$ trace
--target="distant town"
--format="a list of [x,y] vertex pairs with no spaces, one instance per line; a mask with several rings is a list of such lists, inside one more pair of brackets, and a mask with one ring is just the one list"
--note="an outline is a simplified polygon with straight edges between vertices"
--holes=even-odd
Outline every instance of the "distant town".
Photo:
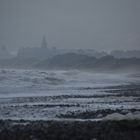
[[2,46],[0,50],[0,68],[10,68],[31,69],[71,69],[86,70],[90,70],[100,72],[98,71],[105,72],[131,72],[133,71],[138,72],[140,69],[140,50],[122,51],[124,50],[113,51],[109,53],[105,52],[99,52],[94,50],[94,48],[92,49],[62,49],[54,47],[48,47],[46,39],[44,35],[40,47],[23,47],[18,50],[16,55],[12,55],[5,46]]
[[16,54],[16,56],[11,54],[11,53],[4,45],[0,47],[0,58],[1,60],[6,59],[10,59],[14,57],[23,58],[48,58],[52,57],[56,55],[61,55],[67,53],[74,53],[83,55],[92,56],[97,57],[95,58],[100,58],[104,56],[109,55],[114,56],[116,58],[131,58],[133,57],[140,58],[140,50],[128,50],[130,51],[116,50],[109,52],[111,53],[104,52],[106,51],[99,52],[94,50],[94,46],[93,45],[93,49],[60,49],[56,47],[49,47],[47,44],[47,42],[45,36],[43,36],[42,42],[40,46],[38,47],[23,47],[18,50]]

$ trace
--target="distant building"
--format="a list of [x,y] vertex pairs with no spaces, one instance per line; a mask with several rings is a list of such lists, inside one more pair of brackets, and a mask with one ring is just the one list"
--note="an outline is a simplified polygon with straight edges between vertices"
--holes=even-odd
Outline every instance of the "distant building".
[[61,55],[67,53],[75,53],[84,55],[93,56],[97,57],[98,58],[102,57],[108,54],[104,52],[97,53],[99,52],[97,52],[92,49],[59,49],[61,48],[57,49],[56,47],[49,48],[47,44],[47,42],[45,37],[44,35],[42,39],[41,46],[39,47],[23,47],[18,51],[18,55],[16,55],[20,58],[25,58],[25,59],[29,58],[42,59],[46,59],[52,57],[56,55]]
[[12,58],[12,56],[8,50],[7,49],[5,45],[4,45],[0,47],[0,60],[3,59],[8,59]]
[[115,50],[117,51],[112,51],[110,54],[116,58],[131,58],[135,57],[136,58],[140,58],[140,50],[133,50],[127,51],[119,50]]
[[45,36],[44,36],[41,43],[41,47],[25,47],[21,48],[18,52],[18,57],[21,58],[35,58],[39,59],[51,57],[52,53],[51,48],[50,50],[47,46],[47,42],[45,38]]
[[47,48],[47,42],[45,36],[43,36],[42,43],[41,44],[41,48]]

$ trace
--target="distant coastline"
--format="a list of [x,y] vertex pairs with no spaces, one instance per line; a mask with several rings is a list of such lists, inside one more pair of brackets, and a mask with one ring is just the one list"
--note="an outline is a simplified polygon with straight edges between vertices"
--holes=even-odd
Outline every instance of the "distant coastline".
[[48,58],[34,58],[36,57],[25,58],[15,57],[11,59],[0,60],[0,68],[16,68],[21,69],[19,68],[28,69],[32,69],[30,68],[37,69],[50,69],[56,70],[60,69],[65,70],[73,69],[94,71],[101,72],[138,72],[140,69],[140,58],[116,58],[112,56],[107,55],[100,58],[98,58],[91,56],[84,55],[73,53],[64,53],[66,54],[58,55]]

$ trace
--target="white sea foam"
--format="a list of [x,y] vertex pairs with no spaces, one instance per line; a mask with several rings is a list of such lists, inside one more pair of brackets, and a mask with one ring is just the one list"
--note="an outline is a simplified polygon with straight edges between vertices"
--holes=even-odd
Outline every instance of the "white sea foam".
[[[136,83],[140,81],[140,79],[135,76],[130,76],[122,74],[106,74],[86,72],[82,72],[77,70],[63,71],[24,70],[0,70],[0,119],[29,119],[27,118],[34,119],[47,119],[56,118],[56,115],[70,111],[84,111],[88,110],[92,111],[94,110],[109,109],[130,109],[134,108],[136,109],[140,109],[140,103],[134,101],[138,98],[132,97],[118,97],[110,96],[94,98],[94,96],[115,95],[115,93],[109,93],[101,91],[101,88],[107,87],[109,86],[126,85],[130,83]],[[66,104],[70,105],[67,108]],[[73,97],[67,98],[67,97],[71,96]],[[76,96],[82,96],[79,98]]]

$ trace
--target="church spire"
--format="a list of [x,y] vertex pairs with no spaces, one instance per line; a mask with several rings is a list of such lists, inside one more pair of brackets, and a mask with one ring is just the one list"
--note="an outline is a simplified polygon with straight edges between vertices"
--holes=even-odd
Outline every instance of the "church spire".
[[41,44],[41,48],[47,48],[47,42],[45,36],[43,36],[42,43]]

